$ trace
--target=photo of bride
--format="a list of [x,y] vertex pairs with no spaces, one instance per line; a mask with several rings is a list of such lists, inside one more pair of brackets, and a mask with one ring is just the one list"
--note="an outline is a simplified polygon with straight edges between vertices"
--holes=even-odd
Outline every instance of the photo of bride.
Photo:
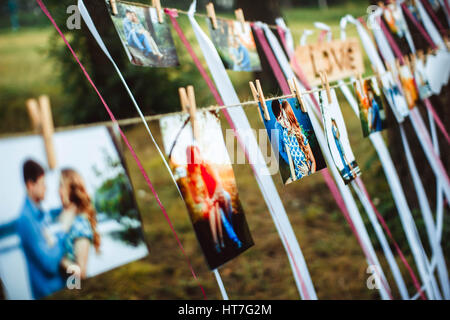
[[37,135],[0,140],[0,153],[11,155],[2,161],[1,174],[5,178],[0,185],[0,191],[5,197],[0,206],[0,275],[6,299],[40,299],[76,284],[75,278],[80,284],[83,280],[144,257],[148,254],[147,247],[143,240],[139,213],[135,202],[132,188],[121,155],[111,131],[105,127],[94,127],[53,134],[58,165],[56,169],[48,169],[41,137]]

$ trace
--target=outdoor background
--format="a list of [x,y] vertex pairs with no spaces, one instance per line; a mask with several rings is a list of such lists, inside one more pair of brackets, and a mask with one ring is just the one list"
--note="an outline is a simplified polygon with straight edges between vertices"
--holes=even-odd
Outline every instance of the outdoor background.
[[[25,106],[26,99],[43,94],[51,96],[55,127],[109,120],[105,110],[61,40],[33,0],[1,0],[0,8],[0,134],[8,135],[31,130]],[[319,173],[285,187],[277,173],[274,179],[302,249],[319,299],[379,299],[378,292],[366,288],[367,265],[361,249],[334,201]],[[83,282],[81,291],[67,291],[56,294],[53,298],[68,299],[203,299],[197,282],[193,278],[169,226],[131,156],[125,152],[144,225],[144,233],[150,250],[149,257]],[[249,165],[235,165],[234,169],[241,200],[256,245],[219,270],[231,299],[299,299],[285,252]],[[146,115],[179,110],[177,87],[194,84],[198,107],[214,104],[213,98],[176,34],[172,31],[181,65],[171,69],[154,69],[131,66],[109,17],[103,0],[85,0],[86,5],[141,107]],[[209,299],[221,299],[214,276],[207,268],[185,207],[155,148],[142,125],[125,127],[125,132],[140,158],[166,209]],[[339,37],[339,20],[343,15],[365,16],[369,1],[328,1],[327,9],[324,1],[288,1],[260,0],[257,7],[254,0],[214,0],[217,15],[232,17],[234,8],[242,7],[246,18],[272,23],[275,17],[283,15],[297,42],[304,29],[313,29],[313,22],[320,21],[331,25],[334,37]],[[94,42],[83,23],[80,30],[67,30],[67,6],[75,4],[76,0],[43,0],[74,48],[117,118],[135,117],[137,114],[110,63]],[[378,209],[382,213],[411,264],[413,260],[403,232],[379,161],[369,140],[363,138],[359,120],[340,94],[340,102],[354,153],[362,172],[362,178]],[[393,118],[389,112],[390,129],[384,132],[423,240],[429,253],[423,224]],[[257,77],[261,79],[266,96],[280,95],[281,91],[274,80],[266,60],[262,57],[263,73],[229,73],[241,100],[252,99],[248,81]],[[408,121],[405,126],[433,208],[435,203],[435,181]],[[201,54],[187,18],[182,14],[178,20],[197,53]],[[367,225],[392,288],[398,298],[395,286],[371,227]],[[255,108],[246,108],[247,115],[255,129],[264,129]],[[450,258],[449,219],[445,219],[443,240],[444,254]],[[191,2],[162,0],[162,5],[186,10]],[[19,27],[12,31],[10,20],[10,11],[18,13]],[[158,141],[162,145],[157,122],[149,124]],[[399,265],[412,293],[413,287],[407,272],[399,260]],[[438,110],[448,127],[448,111]],[[444,163],[448,167],[448,151],[442,147]],[[357,36],[355,28],[349,25],[348,36]],[[199,1],[198,8],[202,12],[206,1]],[[200,25],[207,31],[204,19],[199,18]],[[371,73],[369,64],[366,58],[366,72]],[[449,97],[441,97],[443,106]],[[223,129],[230,128],[223,120]],[[309,41],[318,39],[315,33]]]

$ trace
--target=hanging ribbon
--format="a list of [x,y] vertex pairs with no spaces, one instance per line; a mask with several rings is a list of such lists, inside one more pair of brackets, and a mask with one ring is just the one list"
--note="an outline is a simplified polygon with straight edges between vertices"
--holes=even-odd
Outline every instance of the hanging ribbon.
[[428,13],[431,18],[434,22],[436,26],[439,30],[442,35],[444,35],[446,34],[446,30],[445,29],[436,15],[434,11],[428,1],[424,0],[419,0]]
[[[186,260],[192,274],[195,280],[198,281],[196,274],[185,251],[169,217],[165,208],[160,200],[158,195],[137,155],[123,132],[118,124],[116,119],[103,97],[100,93],[78,57],[70,45],[68,41],[41,0],[36,0],[41,9],[53,25],[61,37],[76,61],[79,65],[87,79],[99,97],[113,123],[115,123],[124,142],[129,150],[137,165],[149,188],[153,194],[169,225],[176,240]],[[206,299],[206,294],[202,285],[198,282],[200,288],[205,299]],[[80,3],[85,10],[84,5],[81,0],[78,5],[80,5]]]
[[[237,139],[251,166],[259,186],[286,251],[290,262],[296,284],[300,294],[303,299],[318,299],[304,258],[297,240],[282,203],[260,150],[257,142],[253,135],[245,138],[240,136],[242,132],[250,132],[251,128],[245,113],[241,107],[234,107],[222,110],[227,120],[234,131]],[[194,17],[196,2],[194,0],[190,7],[188,16],[197,39],[215,83],[222,99],[226,104],[233,105],[239,105],[239,100],[218,53],[213,44],[200,27]]]
[[439,49],[435,43],[424,29],[422,25],[417,20],[408,8],[405,2],[404,1],[401,5],[401,6],[406,15],[414,25],[419,31],[424,38],[428,43],[433,50]]
[[[337,196],[341,198],[345,207],[343,212],[353,231],[364,253],[369,264],[377,266],[376,272],[378,273],[378,277],[382,285],[380,292],[383,299],[392,299],[392,295],[384,274],[382,269],[379,263],[356,205],[350,192],[347,186],[345,186],[336,168],[332,165],[330,168],[338,185]],[[295,76],[290,67],[287,59],[275,36],[265,24],[259,23],[254,23],[253,28],[258,38],[269,61],[273,62],[272,69],[283,69],[282,74],[276,73],[281,77],[276,77],[280,87],[285,87],[281,84],[288,78],[294,78]],[[309,110],[310,119],[323,153],[326,158],[328,163],[333,163],[323,132],[313,112]],[[283,90],[283,94],[291,94],[288,88]],[[330,178],[329,182],[336,187],[328,173]],[[267,40],[261,30],[263,27]],[[327,170],[323,170],[320,172],[327,172]],[[269,47],[267,41],[271,44]]]
[[[366,190],[364,186],[358,178],[357,183],[360,183],[359,187],[366,195],[366,197],[369,201],[371,206],[382,226],[392,242],[397,252],[403,263],[407,269],[415,287],[420,294],[422,299],[426,299],[421,289],[420,284],[417,278],[397,243],[393,237],[391,232],[383,218],[371,201]],[[298,66],[298,70],[296,70],[297,75],[303,74],[301,69],[298,65],[297,61],[294,54],[294,48],[288,45],[288,43],[285,39],[285,34],[291,34],[287,32],[283,28],[288,30],[285,24],[279,24],[277,30],[284,47],[290,58],[291,66]],[[404,286],[404,282],[400,274],[399,278],[394,276],[399,287],[400,293],[402,294],[402,298],[407,299],[409,296],[406,290],[402,289]],[[344,41],[346,37],[345,29],[348,19],[344,17],[341,21],[341,37]],[[306,77],[304,80],[300,79],[304,86],[307,83]],[[395,264],[392,264],[394,269],[398,269]],[[356,114],[358,115],[357,109],[354,109]],[[392,163],[392,159],[388,159],[391,163]],[[308,91],[311,89],[307,87]],[[370,207],[367,209],[370,210]]]
[[[372,134],[371,138],[382,161],[383,167],[394,197],[405,233],[413,253],[422,281],[425,285],[426,291],[429,298],[434,296],[433,288],[427,279],[429,279],[428,275],[429,271],[427,270],[428,260],[424,255],[424,251],[419,238],[416,234],[416,228],[399,180],[391,159],[382,139],[378,134]],[[347,19],[356,25],[359,34],[366,52],[373,65],[377,66],[377,71],[381,74],[385,73],[386,71],[375,46],[370,39],[370,37],[359,21],[348,15]],[[386,40],[380,33],[381,29],[374,26],[373,31],[376,40],[381,47],[381,53],[393,60],[385,60],[392,63],[395,58],[392,53],[389,46],[385,44]],[[372,137],[379,136],[378,140]],[[400,128],[403,125],[399,123]],[[420,189],[416,188],[416,191]]]

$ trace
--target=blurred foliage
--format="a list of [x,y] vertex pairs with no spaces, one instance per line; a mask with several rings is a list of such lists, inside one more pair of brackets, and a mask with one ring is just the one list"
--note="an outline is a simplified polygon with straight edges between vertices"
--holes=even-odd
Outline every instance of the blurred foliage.
[[[97,177],[101,178],[105,177],[101,186],[96,189],[94,199],[94,204],[98,213],[104,214],[108,217],[115,220],[123,226],[124,230],[116,233],[115,236],[128,243],[135,245],[142,243],[142,238],[141,227],[139,221],[140,218],[134,196],[134,191],[128,178],[124,170],[123,165],[120,159],[114,158],[110,155],[104,152],[105,161],[107,168],[103,173],[94,167],[93,169]],[[111,177],[111,172],[117,172],[116,175]]]

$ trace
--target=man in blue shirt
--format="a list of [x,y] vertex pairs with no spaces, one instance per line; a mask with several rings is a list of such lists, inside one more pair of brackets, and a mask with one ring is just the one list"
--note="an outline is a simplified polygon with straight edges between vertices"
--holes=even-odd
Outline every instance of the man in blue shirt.
[[127,10],[125,19],[123,21],[123,26],[124,32],[128,45],[138,49],[144,53],[144,55],[148,57],[151,56],[155,57],[160,60],[163,56],[153,38],[148,31],[144,27],[134,11]]
[[39,164],[32,160],[27,160],[23,166],[23,175],[27,193],[21,213],[16,225],[17,231],[20,236],[27,263],[29,279],[31,286],[33,298],[38,299],[48,295],[63,288],[64,284],[63,276],[60,272],[60,264],[64,256],[63,246],[62,244],[67,233],[62,230],[52,234],[49,229],[49,216],[45,213],[41,207],[41,203],[44,199],[46,190],[44,169]]

